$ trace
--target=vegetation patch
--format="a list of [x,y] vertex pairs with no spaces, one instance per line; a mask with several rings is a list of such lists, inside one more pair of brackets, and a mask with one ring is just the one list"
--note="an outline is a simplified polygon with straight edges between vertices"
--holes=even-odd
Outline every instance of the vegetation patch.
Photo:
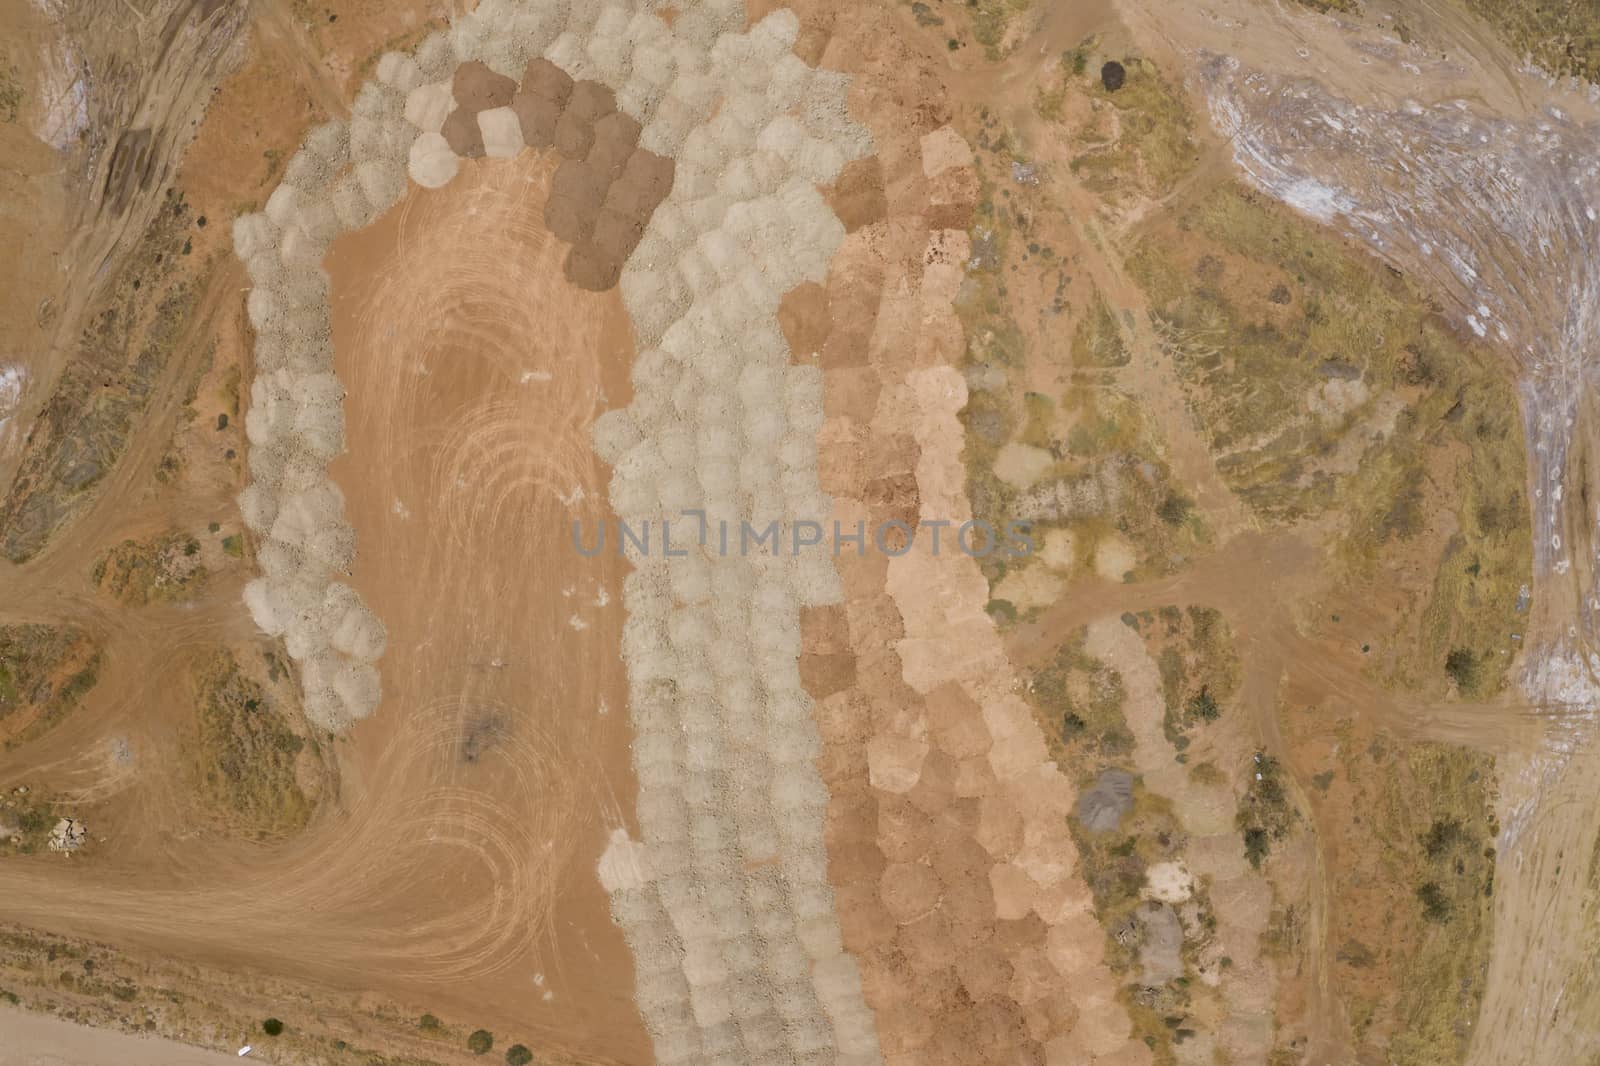
[[1027,11],[1031,0],[965,0],[971,19],[972,33],[977,42],[984,46],[987,57],[994,61],[1004,58],[1011,46],[1009,30],[1014,19]]
[[1182,752],[1190,745],[1190,730],[1207,726],[1232,710],[1241,679],[1242,668],[1228,622],[1218,610],[1194,605],[1185,610],[1170,605],[1157,611],[1154,624],[1141,627],[1141,632],[1160,673],[1165,711],[1163,720],[1165,735],[1176,751]]
[[1126,975],[1136,971],[1141,936],[1136,913],[1144,901],[1142,897],[1149,866],[1178,859],[1187,839],[1168,801],[1135,785],[1133,810],[1126,816],[1120,831],[1101,833],[1085,831],[1075,819],[1070,821],[1078,843],[1085,879],[1094,896],[1096,917],[1107,932],[1107,963],[1115,973]]
[[20,72],[14,64],[0,64],[0,122],[13,123],[18,119],[25,93],[20,81]]
[[[1128,362],[1128,351],[1113,310],[1097,292],[1073,334],[1072,360],[1076,369],[1070,387],[1057,396],[1024,388],[1025,338],[1014,316],[1005,280],[1010,251],[1025,240],[1026,210],[996,204],[991,187],[978,207],[973,234],[974,264],[957,304],[968,342],[963,367],[968,385],[968,402],[961,415],[965,430],[964,460],[973,515],[1002,530],[1012,523],[1024,523],[1039,545],[1052,530],[1070,531],[1079,565],[1088,566],[1108,543],[1107,557],[1131,556],[1115,570],[1139,578],[1173,573],[1209,537],[1174,484],[1153,431],[1136,404],[1105,374]],[[1037,480],[1008,482],[996,472],[1004,449],[1021,444],[1042,462]],[[994,591],[1011,571],[1043,564],[1036,558],[1008,559],[996,554],[979,562]],[[1031,618],[1033,607],[999,591],[991,614],[1003,622]]]
[[1540,67],[1554,74],[1576,76],[1591,82],[1600,82],[1600,6],[1592,0],[1466,0],[1466,6],[1490,25],[1519,56],[1531,57]]
[[1253,867],[1259,869],[1269,853],[1273,844],[1287,835],[1295,816],[1281,766],[1275,758],[1263,752],[1256,752],[1249,768],[1249,786],[1236,813],[1236,823],[1242,835],[1245,855]]
[[101,658],[97,644],[82,630],[68,625],[23,624],[0,627],[0,736],[9,750],[45,733],[78,706],[97,681]]
[[1130,361],[1129,349],[1110,307],[1100,292],[1095,289],[1088,309],[1074,332],[1072,344],[1072,356],[1074,367],[1081,369],[1122,367]]
[[124,452],[164,370],[176,353],[196,303],[197,289],[177,271],[191,224],[189,208],[181,195],[171,191],[153,223],[131,253],[78,340],[78,348],[31,431],[14,480],[0,503],[0,554],[19,564],[36,554],[87,502]]
[[[1314,775],[1313,803],[1324,842],[1342,857],[1328,869],[1330,907],[1324,919],[1334,983],[1349,1016],[1358,1059],[1435,1066],[1463,1062],[1484,992],[1491,935],[1496,836],[1494,764],[1491,757],[1443,743],[1402,744],[1378,732],[1358,714],[1333,722],[1329,769]],[[1325,705],[1285,714],[1284,725],[1291,734],[1303,725],[1324,736],[1336,707]]]
[[1493,915],[1495,840],[1499,830],[1493,816],[1493,758],[1448,745],[1423,744],[1403,756],[1404,773],[1393,775],[1384,791],[1379,824],[1386,851],[1410,898],[1404,902],[1412,914],[1396,1008],[1399,1030],[1390,1043],[1391,1060],[1432,1066],[1463,1061],[1485,988]]
[[1075,768],[1084,776],[1095,772],[1101,764],[1121,758],[1133,752],[1134,740],[1122,712],[1126,691],[1120,674],[1086,652],[1087,631],[1086,627],[1058,649],[1052,661],[1032,674],[1027,681],[1027,692],[1045,723],[1047,736],[1054,739],[1059,761]]
[[0,798],[0,854],[31,854],[46,851],[52,831],[64,814],[55,804],[52,798],[23,786],[6,791]]
[[1090,832],[1075,818],[1069,821],[1079,852],[1081,869],[1094,898],[1095,915],[1106,934],[1105,964],[1124,982],[1118,995],[1128,1010],[1137,1037],[1151,1049],[1156,1063],[1174,1063],[1174,1047],[1195,1034],[1198,1026],[1192,1025],[1192,959],[1210,942],[1216,919],[1203,889],[1185,906],[1183,955],[1186,974],[1165,984],[1146,984],[1139,957],[1147,934],[1141,915],[1154,905],[1144,898],[1149,868],[1157,864],[1180,860],[1189,839],[1168,800],[1135,785],[1134,805],[1117,832]]
[[[963,458],[967,473],[967,486],[974,518],[1002,530],[1014,507],[1014,491],[993,473],[999,450],[1017,433],[1025,413],[1012,391],[1010,376],[1021,368],[1024,354],[1022,332],[1009,310],[1002,270],[1011,228],[1006,212],[996,207],[991,188],[987,187],[975,211],[972,235],[976,252],[975,263],[955,305],[968,342],[963,365],[968,380],[968,402],[959,415],[965,428]],[[992,585],[1004,574],[1004,562],[993,556],[979,562]]]
[[303,754],[315,755],[315,742],[296,733],[264,688],[243,672],[237,659],[228,650],[217,650],[203,657],[194,667],[193,682],[197,711],[192,761],[200,795],[225,823],[259,838],[280,836],[305,826],[314,806],[299,784],[298,763]]
[[1054,83],[1041,91],[1036,107],[1046,119],[1062,117],[1066,92],[1084,92],[1095,106],[1088,122],[1070,131],[1083,149],[1068,165],[1084,186],[1116,203],[1133,191],[1158,198],[1167,196],[1193,168],[1198,158],[1193,117],[1179,90],[1166,80],[1152,62],[1138,57],[1118,57],[1123,79],[1113,90],[1104,79],[1095,41],[1089,40],[1060,57]]
[[[1256,514],[1269,522],[1291,524],[1333,512],[1346,532],[1335,551],[1351,582],[1371,581],[1409,596],[1395,644],[1402,649],[1384,668],[1394,684],[1443,692],[1447,657],[1458,647],[1472,654],[1475,670],[1452,670],[1471,677],[1470,694],[1491,695],[1502,685],[1520,591],[1531,579],[1531,551],[1523,442],[1513,385],[1489,350],[1453,334],[1430,301],[1403,277],[1260,194],[1228,182],[1202,197],[1174,219],[1155,224],[1130,258],[1129,269],[1147,293],[1156,326],[1227,483]],[[1441,510],[1453,511],[1454,530],[1433,518]]]
[[193,599],[203,591],[208,575],[200,560],[201,545],[198,539],[188,533],[173,533],[140,541],[127,539],[106,553],[93,569],[92,577],[96,585],[124,604],[137,607],[155,603]]

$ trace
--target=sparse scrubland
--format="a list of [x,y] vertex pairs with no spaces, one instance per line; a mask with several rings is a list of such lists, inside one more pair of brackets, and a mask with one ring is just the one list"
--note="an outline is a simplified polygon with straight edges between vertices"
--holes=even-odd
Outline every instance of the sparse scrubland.
[[[1114,374],[1130,360],[1125,331],[1102,294],[1091,289],[1064,345],[1058,339],[1059,322],[1071,304],[1063,297],[1065,275],[1043,240],[1046,214],[1002,173],[988,183],[975,215],[974,244],[980,249],[956,307],[966,327],[968,403],[962,413],[969,492],[975,516],[1003,529],[1010,522],[1026,523],[1039,550],[1025,558],[992,557],[981,562],[995,598],[991,613],[1003,622],[1030,618],[1065,578],[1093,570],[1115,580],[1170,574],[1209,540],[1209,534],[1172,474],[1157,430]],[[1040,323],[1025,330],[1019,321],[1024,305],[1011,290],[1018,267],[1058,277],[1057,296]],[[1047,392],[1028,388],[1031,372],[1041,363],[1057,363],[1067,370],[1067,387]],[[1011,137],[998,129],[991,143],[995,166],[1009,166]]]
[[1189,731],[1204,728],[1234,709],[1234,699],[1240,683],[1241,664],[1235,649],[1230,628],[1224,616],[1214,608],[1194,607],[1183,609],[1168,606],[1157,612],[1153,622],[1139,626],[1160,673],[1165,708],[1164,731],[1176,750],[1181,753],[1190,745]]
[[197,709],[191,760],[197,787],[209,811],[225,826],[259,838],[280,836],[304,827],[315,807],[301,783],[312,777],[321,757],[317,738],[293,727],[290,715],[281,704],[282,696],[246,674],[238,657],[226,649],[204,654],[193,669],[192,682]]
[[208,573],[200,559],[201,543],[195,536],[185,533],[174,533],[138,541],[129,539],[109,550],[95,566],[91,576],[96,585],[124,604],[137,608],[152,603],[177,601],[196,597],[204,590]]
[[[1336,558],[1354,577],[1371,581],[1381,569],[1418,556],[1435,578],[1414,590],[1416,603],[1388,674],[1397,684],[1442,689],[1446,657],[1459,647],[1473,658],[1469,684],[1457,686],[1467,696],[1491,695],[1502,686],[1520,592],[1532,578],[1528,507],[1523,495],[1524,450],[1514,390],[1491,352],[1448,331],[1434,308],[1407,281],[1260,194],[1225,183],[1144,239],[1129,264],[1147,291],[1168,354],[1173,358],[1228,483],[1264,520],[1291,523],[1337,515]],[[1437,510],[1451,511],[1455,533],[1441,538]]]
[[1591,82],[1600,81],[1600,7],[1591,0],[1511,0],[1505,3],[1492,0],[1465,0],[1465,6],[1490,26],[1519,57],[1526,57],[1551,74],[1576,76]]
[[42,792],[31,789],[25,784],[0,791],[0,856],[8,854],[33,854],[46,850],[53,829],[64,814],[52,797]]
[[[1070,169],[1086,188],[1119,205],[1143,197],[1159,199],[1168,195],[1193,168],[1198,158],[1194,118],[1179,89],[1150,61],[1141,57],[1104,55],[1092,39],[1061,57],[1057,76],[1065,85],[1087,94],[1091,104],[1088,121],[1073,129],[1075,142],[1082,150],[1070,160]],[[1103,83],[1100,73],[1104,61],[1114,59],[1123,67],[1126,80],[1113,91]],[[1051,96],[1041,97],[1041,110],[1049,117]]]
[[166,366],[172,359],[195,307],[195,282],[179,270],[191,221],[188,207],[181,195],[170,194],[114,279],[100,312],[85,326],[75,358],[69,363],[26,445],[16,477],[0,502],[0,553],[14,564],[28,560],[93,499],[97,487],[123,454]]
[[1127,757],[1134,743],[1122,713],[1126,693],[1120,674],[1084,651],[1085,633],[1081,633],[1058,649],[1051,662],[1035,671],[1028,680],[1028,693],[1060,747],[1059,759],[1086,782],[1103,764]]
[[[1368,674],[1389,687],[1478,700],[1502,690],[1531,568],[1523,444],[1514,389],[1492,349],[1457,333],[1413,282],[1294,212],[1223,176],[1195,175],[1198,130],[1181,91],[1150,63],[1124,57],[1121,88],[1101,84],[1102,44],[1092,39],[1062,57],[1033,102],[1038,116],[1069,135],[1070,175],[1101,202],[1105,220],[1139,217],[1125,266],[1146,300],[1162,363],[1173,368],[1223,482],[1264,529],[1290,529],[1317,544],[1335,580],[1402,598]],[[1360,1005],[1359,1037],[1405,1050],[1395,1061],[1457,1061],[1483,986],[1492,866],[1494,761],[1451,746],[1373,741],[1372,751],[1345,756],[1356,774],[1388,768],[1395,782],[1363,809],[1334,770],[1299,776],[1302,752],[1268,748],[1239,703],[1245,660],[1222,610],[1172,607],[1126,614],[1158,667],[1165,739],[1195,788],[1214,791],[1235,780],[1231,848],[1280,894],[1261,944],[1275,967],[1291,977],[1308,949],[1308,904],[1294,894],[1311,836],[1337,824],[1362,874],[1335,878],[1334,910],[1388,913],[1386,933],[1407,947],[1379,945],[1366,928],[1337,944],[1341,995]],[[1054,239],[1038,197],[994,175],[977,216],[975,266],[961,305],[968,338],[967,461],[974,508],[1009,517],[1039,502],[1033,486],[1064,477],[1066,510],[1036,516],[1071,535],[1037,558],[989,565],[993,615],[1004,625],[1030,622],[1085,575],[1136,582],[1204,565],[1213,543],[1188,491],[1170,481],[1163,441],[1125,385],[1138,334],[1099,286],[1073,281],[1069,324],[1035,335],[1019,277]],[[1029,678],[1029,695],[1051,736],[1053,756],[1087,790],[1104,770],[1133,765],[1123,677],[1086,653],[1081,636],[1064,642]],[[1184,837],[1155,813],[1161,802],[1136,777],[1133,808],[1114,832],[1073,827],[1115,969],[1137,970],[1147,868],[1182,852]],[[1130,1018],[1163,1063],[1193,1034],[1183,984],[1151,985],[1127,997]],[[1054,359],[1071,384],[1058,395],[1039,391],[1037,368]],[[1001,162],[1029,154],[1010,130],[990,137]],[[1058,583],[1039,592],[1016,577],[1027,568],[1055,568]],[[1126,545],[1117,566],[1098,565],[1106,537]],[[1285,717],[1289,742],[1320,750],[1324,740],[1301,741],[1301,720]],[[1119,461],[1144,479],[1094,477]]]
[[[1458,747],[1429,743],[1404,746],[1364,731],[1357,719],[1345,719],[1335,730],[1340,743],[1325,772],[1313,776],[1313,798],[1327,827],[1338,827],[1338,846],[1348,860],[1331,871],[1328,941],[1359,1045],[1388,1046],[1393,1061],[1441,1064],[1461,1062],[1484,992],[1492,925],[1497,825],[1494,815],[1496,789],[1493,759]],[[1327,714],[1326,707],[1289,712],[1290,727],[1301,715]]]
[[49,730],[77,707],[97,682],[101,658],[99,648],[89,635],[77,627],[23,624],[0,627],[0,734],[6,748],[17,747]]

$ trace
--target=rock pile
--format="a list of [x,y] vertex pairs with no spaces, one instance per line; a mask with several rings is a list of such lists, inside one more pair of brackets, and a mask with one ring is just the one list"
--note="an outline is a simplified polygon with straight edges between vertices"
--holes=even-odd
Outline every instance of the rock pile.
[[61,818],[52,830],[48,843],[49,849],[53,851],[75,851],[87,842],[87,828],[85,824],[71,818]]

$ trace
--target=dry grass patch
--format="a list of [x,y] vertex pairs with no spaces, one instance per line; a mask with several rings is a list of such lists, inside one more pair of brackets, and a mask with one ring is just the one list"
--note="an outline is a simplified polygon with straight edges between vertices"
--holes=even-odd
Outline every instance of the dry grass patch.
[[1559,75],[1573,75],[1592,82],[1600,81],[1600,4],[1592,0],[1465,0],[1466,7],[1489,24],[1518,55],[1530,57],[1543,69]]
[[0,627],[0,734],[7,749],[14,748],[44,733],[77,707],[97,681],[101,657],[97,644],[83,631],[73,626],[23,624]]
[[1494,841],[1499,830],[1493,816],[1494,776],[1493,758],[1456,747],[1428,743],[1414,747],[1396,759],[1405,769],[1390,776],[1375,818],[1384,851],[1396,873],[1411,927],[1406,959],[1399,983],[1396,1013],[1400,1028],[1390,1043],[1391,1061],[1431,1066],[1463,1061],[1485,987],[1493,915]]
[[1286,524],[1335,515],[1340,532],[1334,556],[1353,584],[1365,581],[1404,590],[1408,597],[1384,673],[1390,683],[1442,693],[1449,683],[1445,661],[1458,649],[1471,658],[1470,684],[1455,686],[1466,695],[1490,695],[1502,686],[1520,590],[1531,580],[1529,516],[1522,488],[1526,466],[1514,387],[1491,350],[1453,334],[1432,303],[1403,277],[1266,197],[1231,183],[1217,188],[1176,217],[1155,223],[1130,258],[1130,269],[1149,297],[1156,325],[1229,486],[1264,520]]
[[204,589],[209,574],[200,561],[201,544],[196,537],[186,533],[173,533],[140,541],[126,540],[107,552],[96,565],[92,573],[93,583],[125,605],[139,607],[152,603],[181,601],[196,598]]
[[197,709],[191,761],[198,792],[212,814],[225,826],[259,838],[281,836],[304,827],[315,806],[302,785],[303,762],[317,763],[321,749],[316,739],[299,731],[281,705],[281,698],[244,672],[238,659],[229,650],[217,650],[204,655],[192,669],[191,682]]
[[[1083,150],[1070,160],[1070,169],[1089,189],[1117,203],[1135,191],[1158,199],[1172,192],[1199,160],[1193,116],[1180,90],[1167,80],[1151,61],[1137,57],[1113,57],[1100,54],[1092,40],[1061,56],[1053,87],[1042,89],[1036,107],[1047,119],[1062,116],[1066,93],[1085,93],[1093,105],[1091,120],[1070,131]],[[1125,74],[1122,86],[1112,91],[1101,80],[1102,65],[1111,59],[1121,64]]]

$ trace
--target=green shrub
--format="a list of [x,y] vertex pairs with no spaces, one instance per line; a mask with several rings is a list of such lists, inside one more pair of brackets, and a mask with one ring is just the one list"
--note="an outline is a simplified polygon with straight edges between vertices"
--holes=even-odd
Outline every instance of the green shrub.
[[1461,694],[1471,694],[1476,690],[1479,676],[1479,659],[1472,650],[1464,648],[1455,648],[1448,653],[1445,663],[1445,672],[1454,680]]
[[1451,902],[1438,883],[1430,881],[1423,884],[1417,889],[1416,894],[1423,907],[1423,916],[1425,920],[1438,924],[1444,924],[1451,920],[1453,910]]
[[486,1053],[492,1049],[494,1042],[494,1037],[492,1033],[483,1029],[479,1029],[470,1034],[467,1041],[467,1048],[475,1054],[481,1055]]
[[997,624],[1005,625],[1017,622],[1018,612],[1013,602],[1003,599],[994,599],[987,604],[987,611]]
[[426,1013],[421,1016],[418,1024],[420,1029],[427,1031],[437,1031],[443,1027],[440,1021],[436,1016]]
[[1460,821],[1452,818],[1434,821],[1423,838],[1424,850],[1429,859],[1436,860],[1444,857],[1469,840],[1468,835]]
[[1243,833],[1245,856],[1254,868],[1259,869],[1270,848],[1270,839],[1267,831],[1261,828],[1249,828]]
[[279,1036],[283,1031],[284,1027],[284,1023],[280,1020],[276,1018],[268,1018],[263,1021],[262,1026],[263,1031],[269,1036]]
[[517,1043],[507,1050],[505,1059],[509,1066],[526,1066],[533,1061],[533,1053],[525,1046]]
[[1236,814],[1236,823],[1243,837],[1245,855],[1253,867],[1260,868],[1274,841],[1284,838],[1295,815],[1281,777],[1281,767],[1275,758],[1262,752],[1256,752],[1252,762],[1253,778]]
[[1186,709],[1190,716],[1207,722],[1215,721],[1220,717],[1221,709],[1216,700],[1210,693],[1206,686],[1202,686],[1199,692],[1187,701]]
[[1193,502],[1178,493],[1169,493],[1158,507],[1158,516],[1169,526],[1180,526],[1187,520]]

